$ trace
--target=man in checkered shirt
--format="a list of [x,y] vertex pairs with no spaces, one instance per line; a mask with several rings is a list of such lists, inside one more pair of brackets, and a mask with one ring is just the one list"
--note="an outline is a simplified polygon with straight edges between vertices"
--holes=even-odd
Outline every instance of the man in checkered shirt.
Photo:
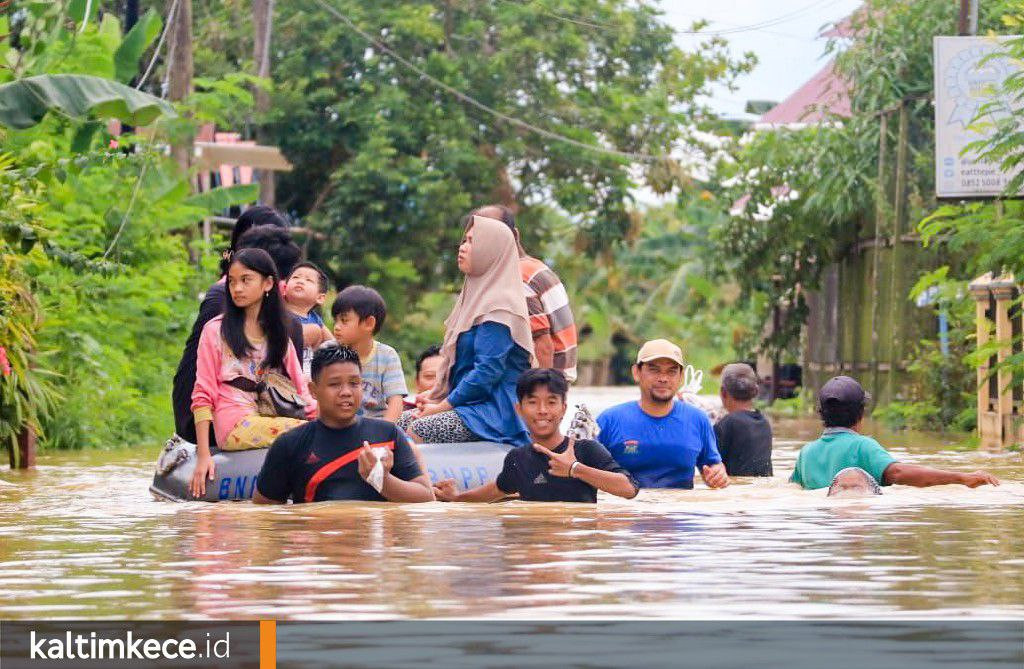
[[513,231],[519,250],[521,276],[523,281],[538,367],[543,368],[553,368],[562,371],[571,384],[577,378],[577,332],[567,292],[558,276],[540,260],[526,254],[522,246],[513,211],[504,205],[488,205],[475,210],[474,214],[502,221]]

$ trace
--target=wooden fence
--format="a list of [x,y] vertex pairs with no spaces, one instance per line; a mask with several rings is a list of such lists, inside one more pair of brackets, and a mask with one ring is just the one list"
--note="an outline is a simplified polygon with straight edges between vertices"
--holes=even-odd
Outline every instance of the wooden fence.
[[832,375],[845,374],[856,378],[872,393],[877,405],[907,398],[911,378],[907,370],[916,342],[937,336],[937,319],[933,310],[916,306],[908,294],[920,274],[939,265],[942,260],[941,251],[923,248],[916,233],[915,221],[910,212],[908,177],[916,169],[907,163],[911,145],[922,143],[915,137],[919,130],[912,127],[908,101],[880,113],[879,153],[874,220],[856,221],[856,240],[838,261],[825,270],[820,289],[806,294],[810,310],[802,348],[805,387],[813,391]]

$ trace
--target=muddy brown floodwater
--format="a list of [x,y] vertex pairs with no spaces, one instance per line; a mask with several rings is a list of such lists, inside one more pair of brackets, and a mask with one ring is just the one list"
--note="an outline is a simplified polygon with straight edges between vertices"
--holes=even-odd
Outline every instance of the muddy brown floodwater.
[[[808,419],[776,422],[775,479],[737,479],[725,490],[644,491],[631,502],[603,495],[597,505],[507,503],[491,505],[445,504],[407,505],[339,503],[263,508],[246,503],[158,503],[147,492],[159,443],[130,451],[44,454],[35,472],[0,472],[0,618],[274,618],[331,619],[451,617],[565,618],[642,617],[658,618],[1019,617],[1024,614],[1024,460],[1020,453],[994,454],[957,450],[947,437],[923,434],[878,435],[903,460],[966,470],[986,468],[1004,479],[1001,487],[887,488],[882,496],[866,500],[826,498],[825,491],[802,491],[786,482],[800,444],[817,435],[818,426]],[[573,397],[597,410],[632,396],[630,389],[579,389]]]

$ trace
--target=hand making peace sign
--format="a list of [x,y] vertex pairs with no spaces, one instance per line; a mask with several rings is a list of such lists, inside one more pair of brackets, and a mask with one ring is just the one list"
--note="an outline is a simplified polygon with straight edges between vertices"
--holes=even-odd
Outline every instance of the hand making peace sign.
[[557,453],[537,443],[532,445],[535,450],[545,455],[549,458],[549,467],[548,472],[552,475],[571,479],[570,472],[573,464],[578,462],[575,451],[575,439],[571,437],[565,451],[561,453]]

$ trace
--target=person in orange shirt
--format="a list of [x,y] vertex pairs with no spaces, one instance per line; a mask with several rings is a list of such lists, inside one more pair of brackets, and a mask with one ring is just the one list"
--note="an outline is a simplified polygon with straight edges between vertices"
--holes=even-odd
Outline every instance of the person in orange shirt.
[[522,246],[513,211],[504,205],[487,205],[472,212],[477,215],[500,220],[512,230],[517,244],[520,261],[520,272],[524,287],[538,367],[559,369],[571,384],[577,378],[577,331],[568,295],[559,277],[542,261],[527,254]]

